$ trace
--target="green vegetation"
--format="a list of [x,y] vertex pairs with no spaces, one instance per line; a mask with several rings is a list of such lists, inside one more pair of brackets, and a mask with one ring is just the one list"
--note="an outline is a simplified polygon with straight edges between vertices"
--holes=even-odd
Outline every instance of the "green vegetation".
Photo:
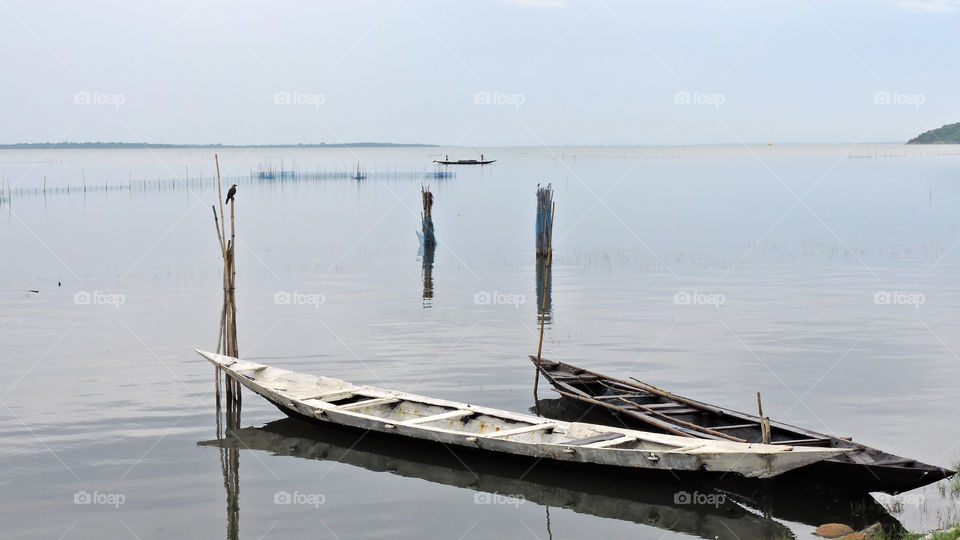
[[[949,530],[946,530],[942,532],[938,532],[923,534],[910,534],[902,537],[902,540],[918,540],[922,538],[928,538],[931,540],[956,540],[960,535],[960,526],[956,526]],[[932,534],[928,537],[927,534]]]
[[952,124],[948,124],[936,129],[927,131],[916,137],[908,141],[908,144],[956,144],[960,143],[960,122]]
[[56,143],[46,142],[44,143],[28,143],[0,144],[0,149],[139,149],[148,148],[152,149],[173,148],[323,148],[346,147],[419,147],[436,146],[428,144],[379,143],[374,142],[340,143],[277,144],[255,145],[228,145],[216,143],[208,144],[168,144],[113,142],[60,142]]

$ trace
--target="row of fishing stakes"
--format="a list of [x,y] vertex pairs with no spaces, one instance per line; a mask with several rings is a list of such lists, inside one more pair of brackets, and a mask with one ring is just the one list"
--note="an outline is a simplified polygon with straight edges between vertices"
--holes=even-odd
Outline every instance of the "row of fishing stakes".
[[[235,197],[229,201],[231,230],[229,241],[226,236],[225,225],[224,201],[221,184],[218,157],[215,156],[220,211],[218,216],[216,205],[212,207],[223,263],[223,302],[216,352],[223,355],[239,358],[237,335],[235,285],[236,270],[235,263]],[[240,386],[238,382],[227,376],[225,382],[228,422],[235,413],[238,424],[241,398]],[[220,389],[221,369],[216,367],[216,398],[218,410],[220,402]]]

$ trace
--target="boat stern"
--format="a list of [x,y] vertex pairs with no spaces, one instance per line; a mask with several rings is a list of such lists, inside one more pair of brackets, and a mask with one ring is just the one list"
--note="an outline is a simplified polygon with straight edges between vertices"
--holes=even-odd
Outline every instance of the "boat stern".
[[222,355],[198,349],[195,349],[196,352],[216,366],[221,367],[226,367],[239,359],[236,358]]

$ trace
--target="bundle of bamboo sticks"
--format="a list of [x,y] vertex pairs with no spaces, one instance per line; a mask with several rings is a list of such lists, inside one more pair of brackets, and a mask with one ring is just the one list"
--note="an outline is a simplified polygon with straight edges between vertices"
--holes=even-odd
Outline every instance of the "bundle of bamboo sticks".
[[429,186],[422,186],[421,190],[422,196],[423,211],[421,216],[422,218],[422,227],[421,240],[424,247],[427,248],[434,246],[436,242],[434,231],[434,226],[431,213],[433,202],[433,196],[430,190]]
[[551,254],[550,237],[552,230],[554,206],[552,184],[549,184],[545,187],[538,187],[537,192],[536,235],[536,255],[538,259],[545,258],[549,258]]
[[[235,265],[235,197],[229,202],[231,231],[229,241],[226,236],[224,205],[220,177],[218,157],[215,155],[218,193],[220,204],[219,217],[215,204],[212,208],[224,266],[223,271],[223,289],[224,293],[217,347],[217,353],[221,353],[227,356],[239,357],[237,337],[235,285],[236,270]],[[225,381],[226,394],[228,403],[239,403],[241,398],[240,387],[239,383],[228,376]],[[217,390],[217,401],[219,404],[221,371],[218,366],[216,370]]]

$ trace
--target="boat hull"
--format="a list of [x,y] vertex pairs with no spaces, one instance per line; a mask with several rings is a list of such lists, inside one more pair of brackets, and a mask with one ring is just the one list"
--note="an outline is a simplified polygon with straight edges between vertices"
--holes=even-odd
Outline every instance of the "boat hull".
[[[848,453],[838,455],[797,470],[788,472],[778,478],[785,480],[823,481],[842,489],[865,492],[881,491],[894,494],[914,489],[953,476],[954,471],[904,458],[844,439],[771,420],[771,427],[775,434],[794,440],[804,439],[824,441],[824,446],[851,449]],[[578,384],[565,376],[578,372],[587,377],[596,378],[606,376],[567,364],[540,359],[540,371],[567,403],[576,407],[580,415],[587,411],[596,411],[602,414],[590,416],[592,421],[613,425],[638,427],[642,425],[650,430],[650,425],[640,421],[636,415],[624,408],[619,409],[597,405],[598,395],[590,395],[590,384]],[[669,395],[695,407],[699,404],[708,409],[699,417],[705,426],[711,415],[725,417],[728,421],[758,422],[755,416],[698,402],[675,394]],[[740,431],[727,431],[746,437],[759,436],[746,428]],[[681,417],[690,422],[697,422],[698,415]],[[686,425],[672,425],[668,427],[686,430]],[[619,379],[607,378],[608,382],[614,383]],[[536,358],[531,356],[531,360],[536,364]]]
[[269,401],[288,415],[317,422],[500,455],[553,462],[567,466],[658,471],[673,474],[735,474],[750,478],[770,478],[834,455],[842,451],[822,448],[775,447],[770,445],[746,445],[721,441],[691,441],[677,437],[599,425],[559,421],[367,386],[357,386],[337,379],[309,376],[233,358],[198,351],[232,378]]

